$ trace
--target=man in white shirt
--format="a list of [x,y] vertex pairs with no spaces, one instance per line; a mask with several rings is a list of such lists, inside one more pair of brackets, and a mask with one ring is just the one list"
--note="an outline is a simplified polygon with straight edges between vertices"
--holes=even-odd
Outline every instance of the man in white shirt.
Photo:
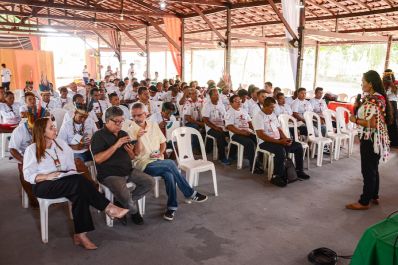
[[130,105],[132,103],[136,102],[138,99],[138,89],[140,86],[141,85],[137,82],[132,82],[131,86],[127,87],[126,88],[126,92],[124,96],[125,103]]
[[111,93],[109,96],[109,100],[111,104],[111,106],[116,107],[114,106],[121,108],[124,114],[124,118],[127,120],[129,120],[131,117],[131,115],[128,108],[125,106],[120,104],[120,100],[117,94],[115,93]]
[[152,101],[149,100],[149,92],[147,87],[141,86],[138,90],[138,100],[137,102],[144,104],[145,108],[146,111],[148,115],[147,116],[154,114],[152,113],[160,112],[160,108]]
[[18,124],[21,120],[21,118],[19,110],[21,106],[19,102],[15,102],[14,94],[10,91],[6,91],[8,92],[5,92],[5,103],[0,103],[0,124],[14,125]]
[[285,97],[283,93],[278,93],[276,96],[277,104],[275,104],[275,108],[274,112],[277,117],[281,114],[283,114],[292,115],[293,113],[291,107],[287,104],[285,102]]
[[101,100],[100,91],[101,90],[97,88],[93,88],[90,92],[91,98],[91,100],[89,104],[89,107],[95,115],[97,117],[98,121],[97,127],[102,129],[104,122],[102,119],[103,115],[108,107],[111,106],[105,100]]
[[2,68],[1,72],[2,82],[2,87],[4,87],[7,92],[10,88],[11,77],[12,75],[11,70],[6,67],[6,64],[2,63],[4,64],[1,64]]
[[285,169],[284,162],[287,156],[287,153],[293,153],[295,157],[297,176],[302,179],[309,179],[308,175],[303,172],[303,149],[301,144],[293,141],[285,136],[282,130],[278,120],[274,112],[276,102],[274,98],[270,97],[267,97],[264,102],[262,110],[256,114],[253,120],[253,126],[259,139],[261,148],[274,154],[274,176],[271,180],[272,183],[278,186],[283,187],[287,185],[287,177],[285,173]]
[[167,93],[165,93],[162,99],[165,102],[169,102],[173,103],[177,108],[178,91],[178,87],[175,85],[171,87]]
[[51,113],[51,111],[55,108],[57,108],[59,104],[58,101],[55,100],[51,98],[51,92],[48,90],[44,90],[46,91],[41,91],[41,106],[47,110]]
[[82,72],[82,75],[84,83],[84,84],[88,84],[89,83],[89,79],[90,75],[87,68],[87,64],[86,66],[85,64]]
[[[241,110],[241,100],[238,95],[234,95],[230,97],[230,104],[231,108],[227,112],[225,116],[225,123],[227,130],[231,132],[232,135],[231,139],[243,145],[244,147],[244,156],[250,161],[250,170],[254,162],[255,151],[257,143],[255,134],[254,134],[250,116],[245,112]],[[257,165],[254,171],[255,174],[262,174],[265,172]]]
[[315,90],[315,94],[314,98],[310,99],[310,102],[313,108],[313,111],[320,116],[321,124],[321,131],[323,136],[325,136],[326,132],[325,119],[324,121],[323,115],[323,111],[328,109],[327,105],[325,101],[322,97],[323,97],[323,88],[319,87],[318,86]]
[[134,64],[135,63],[130,63],[130,68],[128,70],[128,75],[130,79],[130,80],[134,78],[135,77]]
[[110,77],[114,76],[114,75],[112,71],[111,66],[107,66],[107,70],[105,72],[105,76],[109,76]]
[[82,162],[92,161],[92,157],[88,149],[93,134],[98,130],[96,125],[92,119],[88,118],[89,114],[86,104],[76,105],[76,109],[73,118],[67,121],[63,122],[58,134],[58,138],[63,140],[70,146],[73,151],[75,159],[79,159]]
[[40,100],[40,98],[38,93],[37,90],[34,90],[33,85],[33,81],[26,81],[26,82],[25,86],[23,90],[23,94],[20,99],[20,104],[23,105],[25,104],[25,93],[29,92],[34,94],[36,102],[37,104]]
[[71,101],[73,100],[69,97],[68,96],[68,92],[67,87],[63,87],[59,88],[60,93],[60,97],[58,98],[57,99],[58,103],[57,106],[58,108],[62,108],[69,103],[73,102]]
[[293,113],[293,117],[297,119],[297,121],[302,123],[301,127],[299,124],[298,128],[300,132],[300,134],[304,135],[308,135],[307,129],[305,125],[304,112],[309,111],[314,111],[310,102],[306,100],[306,89],[304,88],[299,88],[297,91],[297,98],[292,102],[291,107]]
[[162,108],[161,112],[157,112],[151,115],[148,119],[150,121],[158,124],[160,128],[165,135],[166,136],[165,130],[168,122],[176,122],[177,120],[175,116],[173,114],[175,113],[176,109],[174,105],[170,102],[165,102],[162,104]]
[[268,81],[269,82],[265,82],[264,87],[265,90],[267,94],[265,95],[268,97],[273,97],[273,85],[272,83]]
[[241,109],[247,113],[249,114],[250,108],[250,106],[248,100],[248,94],[247,90],[243,89],[239,89],[241,90],[238,90],[237,94],[241,99],[242,104]]
[[44,108],[40,107],[42,106],[37,106],[36,101],[36,95],[31,92],[26,92],[25,95],[24,100],[25,98],[25,104],[20,107],[19,112],[21,116],[21,118],[25,118],[29,115],[27,114],[30,113],[34,115],[35,119],[49,116],[49,112]]
[[257,102],[257,93],[259,90],[259,88],[254,85],[250,85],[248,89],[248,96],[251,98],[248,100],[249,110],[249,114],[251,114],[252,110],[252,109]]
[[84,88],[80,88],[80,90],[75,82],[71,82],[73,83],[69,84],[68,89],[69,87],[68,97],[72,98],[71,99],[77,94],[79,94],[83,96],[84,97],[86,96],[86,92]]
[[262,106],[267,94],[265,90],[263,89],[259,90],[257,90],[256,95],[256,102],[252,104],[250,110],[249,114],[251,118],[253,118],[257,112],[261,111]]
[[228,137],[228,133],[225,129],[224,122],[224,118],[226,113],[224,105],[219,101],[219,96],[217,88],[212,88],[209,92],[210,100],[203,106],[202,112],[203,120],[206,125],[207,134],[215,138],[216,140],[218,152],[218,158],[222,164],[228,165],[232,164],[230,160],[226,158],[225,149],[228,144],[225,137]]
[[149,100],[152,101],[159,101],[161,100],[160,95],[157,90],[156,86],[153,85],[149,87],[149,95],[150,93]]
[[203,105],[202,104],[198,99],[197,90],[193,88],[190,88],[189,92],[190,100],[187,101],[184,106],[181,115],[183,119],[185,126],[191,127],[196,129],[199,130],[202,128],[204,128],[204,124],[202,118],[201,113]]

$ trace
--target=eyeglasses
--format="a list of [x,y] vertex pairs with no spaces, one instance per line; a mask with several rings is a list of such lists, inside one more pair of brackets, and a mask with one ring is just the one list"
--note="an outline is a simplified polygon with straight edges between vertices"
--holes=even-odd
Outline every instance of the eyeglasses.
[[144,113],[140,113],[142,114],[138,114],[132,115],[133,118],[138,117],[140,117],[144,115]]
[[120,121],[112,119],[109,119],[117,125],[121,125],[124,121],[124,119],[120,120]]

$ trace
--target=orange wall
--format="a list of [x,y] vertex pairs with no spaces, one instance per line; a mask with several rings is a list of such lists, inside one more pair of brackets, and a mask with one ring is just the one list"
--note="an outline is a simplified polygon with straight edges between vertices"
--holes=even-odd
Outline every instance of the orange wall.
[[12,74],[11,81],[11,89],[15,89],[24,88],[26,80],[33,80],[35,89],[38,89],[39,83],[41,79],[41,75],[47,76],[47,79],[54,84],[54,87],[56,87],[54,75],[54,68],[53,53],[46,51],[19,50],[11,49],[0,49],[0,63],[5,63],[7,67],[11,70]]

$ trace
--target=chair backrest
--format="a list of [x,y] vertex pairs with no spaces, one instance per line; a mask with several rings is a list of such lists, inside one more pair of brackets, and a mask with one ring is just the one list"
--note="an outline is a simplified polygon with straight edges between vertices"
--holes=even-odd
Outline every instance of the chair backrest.
[[348,95],[344,93],[340,93],[342,94],[338,94],[338,98],[336,98],[340,101],[347,102],[348,98]]
[[282,130],[284,133],[286,137],[291,138],[289,127],[289,122],[292,122],[294,127],[294,139],[295,141],[299,141],[298,132],[298,127],[296,118],[293,117],[293,116],[286,114],[280,114],[278,117],[278,119],[281,124]]
[[308,111],[304,113],[304,117],[308,134],[308,138],[311,139],[318,138],[315,133],[315,130],[313,122],[315,118],[316,124],[316,128],[318,129],[318,132],[321,132],[321,124],[319,115],[313,112]]
[[65,109],[57,108],[53,108],[55,109],[51,110],[51,114],[55,119],[55,120],[57,127],[58,132],[61,127],[64,119],[64,117],[67,111]]
[[350,116],[351,113],[350,112],[347,108],[341,107],[337,107],[336,110],[336,117],[338,132],[348,132],[349,130],[349,126],[346,122],[346,115]]
[[[199,131],[193,128],[187,127],[180,127],[172,130],[172,141],[173,149],[176,155],[177,161],[179,163],[187,161],[195,160],[192,150],[192,138],[195,134],[199,141],[201,151],[202,159],[207,161],[207,158],[202,137]],[[175,145],[175,144],[177,144],[177,149]]]
[[171,141],[172,139],[172,133],[175,129],[180,127],[180,121],[171,121],[167,122],[165,130],[166,130],[166,137],[167,141]]
[[333,111],[328,109],[327,109],[322,112],[324,120],[325,120],[326,131],[326,135],[330,136],[335,134],[332,121],[333,113]]

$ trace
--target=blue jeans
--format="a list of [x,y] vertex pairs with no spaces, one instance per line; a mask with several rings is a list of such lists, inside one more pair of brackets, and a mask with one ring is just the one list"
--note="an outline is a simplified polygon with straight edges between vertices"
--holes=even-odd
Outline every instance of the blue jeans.
[[181,175],[177,168],[176,164],[171,160],[166,160],[159,160],[152,162],[145,167],[144,173],[148,174],[152,176],[161,176],[165,182],[166,192],[168,196],[167,208],[171,210],[176,210],[178,206],[177,201],[176,184],[180,190],[186,198],[192,198],[196,193],[189,185],[185,178]]
[[90,152],[91,151],[85,151],[87,152],[79,153],[74,153],[74,157],[75,159],[79,159],[83,161],[84,162],[93,161],[92,156]]

